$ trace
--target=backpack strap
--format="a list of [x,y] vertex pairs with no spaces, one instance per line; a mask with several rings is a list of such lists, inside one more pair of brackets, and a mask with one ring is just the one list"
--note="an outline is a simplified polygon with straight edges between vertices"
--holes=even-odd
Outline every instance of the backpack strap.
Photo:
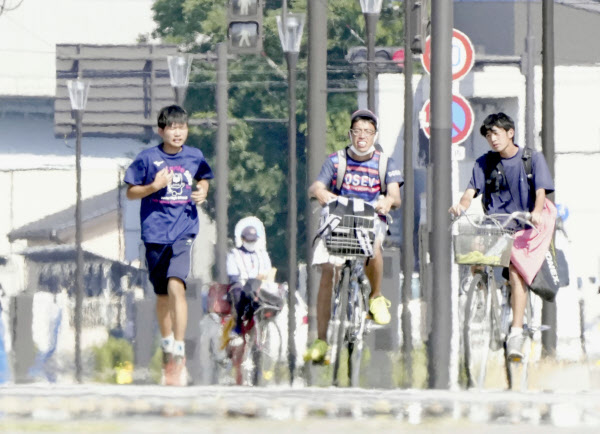
[[338,161],[337,175],[336,182],[336,189],[339,193],[341,190],[346,171],[347,164],[347,160],[346,156],[347,148],[345,148],[337,151]]
[[379,169],[380,189],[380,194],[386,194],[387,190],[386,177],[387,173],[388,161],[388,156],[382,152],[380,152],[379,160],[379,164],[378,171]]

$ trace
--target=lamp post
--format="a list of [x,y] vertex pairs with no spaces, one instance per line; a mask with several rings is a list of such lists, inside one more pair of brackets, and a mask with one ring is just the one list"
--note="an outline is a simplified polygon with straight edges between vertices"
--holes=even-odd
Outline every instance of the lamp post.
[[175,94],[175,98],[176,102],[179,106],[183,106],[185,100],[188,84],[192,61],[192,56],[188,55],[181,55],[177,56],[167,56],[171,86],[173,87]]
[[367,69],[368,73],[367,78],[367,95],[368,101],[367,103],[368,109],[375,113],[375,35],[377,23],[381,10],[382,4],[382,0],[360,0],[360,4],[365,20],[367,35]]
[[282,48],[285,54],[288,70],[288,199],[287,233],[288,261],[288,307],[289,311],[288,324],[288,359],[290,374],[290,383],[292,383],[295,366],[296,353],[295,348],[295,303],[297,280],[297,199],[296,194],[297,172],[296,149],[296,70],[305,18],[304,14],[287,13],[284,8],[282,15],[277,17],[277,24]]
[[89,82],[78,80],[69,80],[67,83],[72,110],[76,121],[76,192],[75,225],[76,263],[75,286],[75,357],[76,381],[82,383],[81,344],[82,318],[83,282],[83,266],[81,200],[81,147],[83,114],[87,103],[89,88]]

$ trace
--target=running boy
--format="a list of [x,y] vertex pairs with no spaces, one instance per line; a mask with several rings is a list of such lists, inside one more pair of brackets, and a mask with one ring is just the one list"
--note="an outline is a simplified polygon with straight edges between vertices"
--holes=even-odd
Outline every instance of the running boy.
[[[163,353],[163,385],[187,386],[187,376],[184,339],[187,323],[186,279],[190,271],[192,245],[199,229],[197,206],[206,200],[209,186],[208,180],[213,178],[213,174],[201,151],[196,148],[184,146],[188,135],[188,115],[184,109],[175,104],[161,109],[158,118],[158,133],[164,141],[160,145],[141,151],[127,170],[124,180],[128,184],[127,197],[131,200],[140,199],[141,236],[146,248],[146,258],[150,279],[156,294],[156,314],[162,339],[161,346]],[[193,180],[197,180],[197,189],[193,190]]]

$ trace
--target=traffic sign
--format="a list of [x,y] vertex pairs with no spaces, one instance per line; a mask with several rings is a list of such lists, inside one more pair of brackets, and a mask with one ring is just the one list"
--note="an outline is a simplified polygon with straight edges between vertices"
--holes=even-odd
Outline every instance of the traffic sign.
[[[472,69],[474,62],[474,48],[469,38],[462,32],[456,29],[453,29],[452,46],[452,80],[461,80]],[[425,52],[421,56],[421,60],[424,68],[430,75],[431,71],[431,36],[428,36],[426,40]]]
[[[456,95],[452,95],[452,144],[459,144],[466,140],[466,139],[472,131],[474,124],[474,113],[468,101],[463,96],[454,94]],[[426,136],[430,139],[430,100],[427,100],[419,115],[420,124]]]

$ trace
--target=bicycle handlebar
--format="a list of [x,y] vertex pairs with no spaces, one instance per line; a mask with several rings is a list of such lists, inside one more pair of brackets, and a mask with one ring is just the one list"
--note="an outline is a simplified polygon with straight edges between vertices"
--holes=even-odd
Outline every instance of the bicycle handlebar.
[[[493,223],[496,226],[501,229],[505,229],[512,221],[516,221],[522,223],[535,229],[535,227],[531,221],[532,216],[530,212],[520,211],[516,211],[510,214],[503,214],[503,213],[484,215],[486,219]],[[463,211],[459,217],[454,218],[452,223],[454,223],[463,217],[474,227],[479,228],[483,228],[485,225],[475,223],[470,216]],[[499,221],[502,219],[504,222]]]
[[[329,201],[323,206],[321,206],[319,202],[320,209],[325,207],[332,203],[337,202],[339,197],[344,197],[350,199],[350,200],[355,199],[360,199],[364,201],[365,203],[369,204],[369,203],[358,197],[352,196],[337,196],[336,198],[332,199]],[[380,216],[385,217],[387,222],[390,224],[393,223],[393,219],[390,213],[382,214],[378,213],[375,211],[376,214]],[[318,203],[318,202],[317,198],[312,197],[309,199],[312,204]],[[315,212],[316,210],[318,208],[315,208]]]

